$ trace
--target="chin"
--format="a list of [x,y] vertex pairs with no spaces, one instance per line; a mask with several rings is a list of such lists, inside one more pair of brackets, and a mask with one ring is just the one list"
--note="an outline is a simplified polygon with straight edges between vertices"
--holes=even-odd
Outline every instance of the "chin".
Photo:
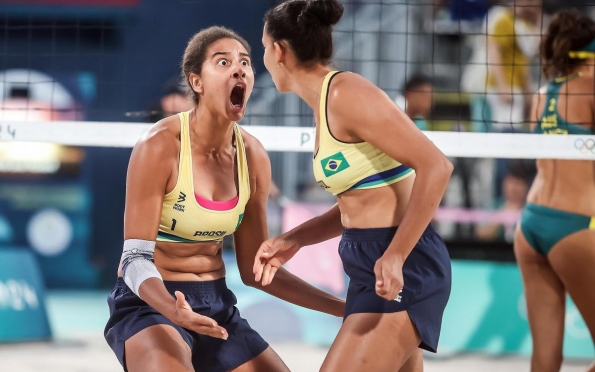
[[241,111],[243,112],[232,112],[227,114],[227,119],[233,122],[238,122],[242,120],[245,116],[245,111]]
[[281,93],[288,93],[292,91],[282,83],[277,81],[276,79],[272,78],[274,84],[277,90]]
[[292,91],[289,88],[281,84],[275,84],[275,85],[277,89],[280,93],[289,93]]

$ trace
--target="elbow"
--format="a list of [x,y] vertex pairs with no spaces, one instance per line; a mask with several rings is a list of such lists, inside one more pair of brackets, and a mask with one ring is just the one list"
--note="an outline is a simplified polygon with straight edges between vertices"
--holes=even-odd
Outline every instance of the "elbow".
[[245,285],[249,287],[256,287],[257,283],[255,279],[255,275],[253,274],[251,270],[240,270],[240,276],[243,283]]
[[[427,166],[423,168],[425,168],[425,174],[430,177],[436,182],[443,184],[447,184],[453,172],[454,167],[451,161],[445,156],[441,156],[441,157],[427,163]],[[415,170],[419,173],[420,170]]]
[[439,166],[440,174],[442,174],[446,180],[447,181],[449,180],[454,170],[454,166],[453,164],[447,157],[443,156]]
[[451,176],[454,170],[454,166],[448,158],[444,157],[443,158],[438,167],[438,172],[437,172],[440,176],[441,181],[445,184],[445,188],[448,184]]

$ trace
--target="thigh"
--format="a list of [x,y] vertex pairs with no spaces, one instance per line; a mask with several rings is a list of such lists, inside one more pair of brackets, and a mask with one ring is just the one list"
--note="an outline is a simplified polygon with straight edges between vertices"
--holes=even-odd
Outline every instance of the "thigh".
[[272,348],[268,347],[267,349],[253,359],[234,369],[230,372],[285,372],[285,371],[289,372],[288,368],[278,355]]
[[553,371],[561,363],[565,314],[565,290],[562,283],[544,256],[536,252],[529,244],[523,235],[521,229],[517,228],[514,243],[515,254],[522,276],[529,320],[533,342],[533,362],[551,366]]
[[160,324],[149,327],[139,332],[130,338],[125,342],[125,355],[126,367],[129,372],[158,372],[162,371],[175,372],[195,372],[191,361],[192,359],[191,350],[178,331],[172,326]]
[[423,372],[423,351],[421,348],[417,348],[401,368],[398,372]]
[[406,362],[419,346],[421,339],[410,318],[406,311],[392,313],[358,313],[349,315],[344,322],[337,337],[333,343],[321,368],[321,372],[337,372],[398,371]]
[[595,283],[595,230],[581,230],[562,239],[554,246],[548,255],[549,262],[560,278],[584,319],[590,332],[592,339],[595,340],[595,292],[593,289],[593,283]]

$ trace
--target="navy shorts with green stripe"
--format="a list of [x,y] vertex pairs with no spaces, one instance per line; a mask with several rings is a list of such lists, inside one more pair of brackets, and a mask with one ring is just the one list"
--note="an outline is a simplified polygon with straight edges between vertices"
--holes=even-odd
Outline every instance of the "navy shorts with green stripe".
[[375,289],[376,278],[374,272],[375,263],[385,252],[397,231],[397,227],[361,229],[345,228],[339,247],[339,253],[346,273],[350,279],[346,301],[345,318],[354,313],[390,313],[407,311],[421,338],[420,348],[436,353],[441,327],[443,314],[449,298],[451,289],[451,266],[449,254],[443,241],[430,225],[428,226],[418,242],[407,258],[403,266],[404,289],[395,300],[389,301],[377,295]]

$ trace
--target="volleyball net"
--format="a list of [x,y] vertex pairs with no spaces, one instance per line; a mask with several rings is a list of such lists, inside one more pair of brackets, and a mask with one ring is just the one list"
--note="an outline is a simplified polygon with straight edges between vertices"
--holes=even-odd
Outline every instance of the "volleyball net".
[[[549,136],[521,133],[485,133],[426,131],[423,133],[448,157],[476,158],[543,159],[595,160],[595,135],[581,135]],[[36,142],[70,146],[131,148],[152,125],[148,123],[131,123],[74,121],[34,122],[9,121],[0,123],[0,142]],[[243,128],[257,138],[268,152],[313,152],[315,134],[313,128],[280,126],[276,127],[248,125]],[[397,138],[394,145],[398,145]]]
[[[251,43],[256,76],[254,90],[241,125],[263,143],[271,158],[274,180],[284,198],[296,201],[327,202],[313,180],[311,155],[314,145],[314,122],[312,110],[296,96],[279,94],[261,62],[262,17],[278,0],[233,1],[189,0],[180,2],[127,0],[119,2],[46,0],[21,2],[13,1],[0,2],[0,45],[0,174],[7,179],[30,179],[30,173],[53,174],[64,168],[60,163],[75,164],[86,157],[109,163],[94,167],[105,171],[97,182],[111,178],[123,180],[130,149],[152,124],[165,116],[189,108],[179,77],[179,63],[188,39],[198,30],[216,24],[234,29]],[[508,177],[525,182],[512,193],[524,194],[535,172],[533,159],[551,158],[558,159],[595,160],[595,136],[586,135],[545,136],[529,134],[529,104],[532,93],[545,84],[537,49],[552,14],[571,5],[565,1],[515,0],[511,1],[465,0],[434,1],[424,0],[344,0],[345,14],[334,30],[334,68],[357,72],[380,87],[410,116],[419,128],[455,163],[455,171],[443,203],[442,218],[455,224],[451,236],[477,237],[465,224],[500,218],[486,215],[485,210],[496,212],[509,193]],[[584,14],[592,14],[595,0],[575,0],[571,4]],[[510,80],[509,88],[495,80],[495,74]],[[496,61],[488,52],[492,46],[500,51]],[[123,193],[122,182],[111,190]]]

